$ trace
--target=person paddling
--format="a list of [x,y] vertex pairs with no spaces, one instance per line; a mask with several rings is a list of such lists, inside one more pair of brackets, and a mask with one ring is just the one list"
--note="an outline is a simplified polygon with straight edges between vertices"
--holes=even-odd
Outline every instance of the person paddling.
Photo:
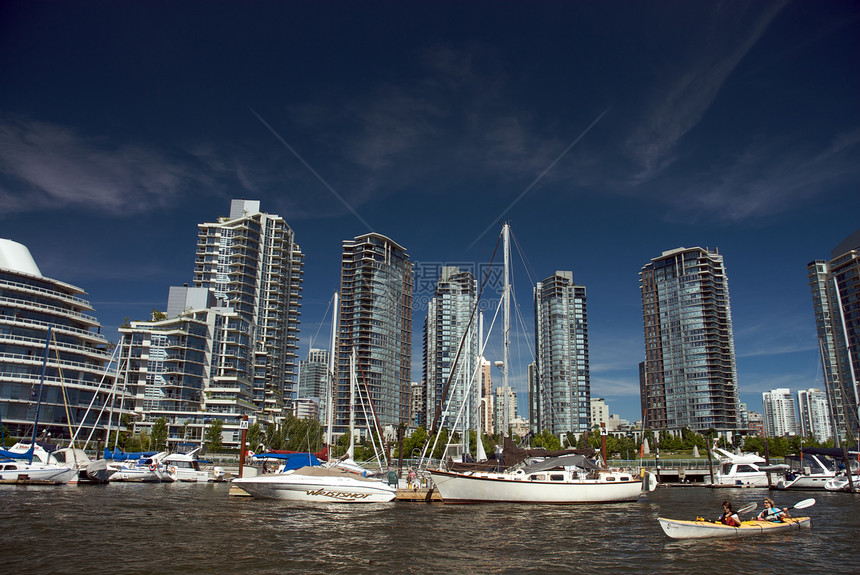
[[739,516],[733,511],[731,503],[728,501],[724,501],[722,505],[723,508],[723,512],[715,522],[735,527],[740,527],[741,523]]
[[773,500],[769,498],[764,498],[764,508],[760,514],[755,519],[774,522],[781,522],[783,518],[789,517],[788,512],[775,506]]

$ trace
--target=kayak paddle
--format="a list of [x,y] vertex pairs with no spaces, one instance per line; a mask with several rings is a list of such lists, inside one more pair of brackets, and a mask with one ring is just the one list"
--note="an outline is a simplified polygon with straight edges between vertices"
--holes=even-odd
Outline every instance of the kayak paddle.
[[813,506],[817,501],[813,498],[808,498],[810,499],[803,500],[797,503],[793,506],[787,509],[802,509],[807,508]]
[[747,513],[752,511],[756,509],[757,503],[753,502],[742,507],[736,511],[736,514],[740,515],[742,513]]

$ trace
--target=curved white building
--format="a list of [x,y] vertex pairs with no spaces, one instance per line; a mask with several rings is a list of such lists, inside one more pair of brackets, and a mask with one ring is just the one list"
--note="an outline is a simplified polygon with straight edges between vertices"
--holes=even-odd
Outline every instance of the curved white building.
[[[105,440],[108,423],[106,412],[99,420],[98,415],[114,383],[114,376],[105,372],[110,360],[108,340],[100,333],[100,325],[81,288],[43,276],[26,246],[8,239],[0,239],[0,418],[11,434],[20,437],[30,433],[35,416],[36,401],[42,372],[48,328],[53,328],[48,356],[39,419],[39,434],[50,433],[52,438],[70,438],[81,425],[80,438],[86,438],[94,426],[98,430],[93,438]],[[114,409],[114,428],[119,413]]]

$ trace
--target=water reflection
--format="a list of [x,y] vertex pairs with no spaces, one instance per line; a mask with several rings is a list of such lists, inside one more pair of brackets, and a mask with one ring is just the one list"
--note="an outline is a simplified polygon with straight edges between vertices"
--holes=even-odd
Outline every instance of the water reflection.
[[[113,571],[145,573],[222,571],[260,573],[524,573],[657,572],[714,572],[730,557],[733,572],[771,571],[774,565],[811,574],[851,570],[850,564],[834,565],[827,557],[851,557],[856,550],[854,535],[860,525],[860,498],[850,494],[818,492],[791,493],[752,489],[661,488],[636,503],[579,506],[455,505],[404,503],[364,505],[321,505],[229,497],[226,485],[150,485],[118,484],[104,486],[0,487],[0,524],[6,527],[7,541],[0,549],[4,573],[87,573],[110,566]],[[666,537],[655,520],[659,516],[674,518],[717,517],[722,499],[730,499],[737,509],[750,501],[759,504],[764,496],[772,496],[781,507],[814,496],[819,504],[802,512],[813,517],[812,529],[749,539],[675,541]]]

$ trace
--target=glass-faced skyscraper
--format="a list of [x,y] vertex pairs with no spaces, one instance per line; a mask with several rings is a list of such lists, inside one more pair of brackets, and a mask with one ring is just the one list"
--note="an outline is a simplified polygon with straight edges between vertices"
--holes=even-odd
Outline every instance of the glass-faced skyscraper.
[[860,374],[860,287],[860,230],[857,230],[833,250],[829,261],[817,260],[809,263],[807,269],[811,288],[826,391],[830,406],[832,422],[839,437],[844,439],[847,435],[856,438],[860,429],[858,421]]
[[261,416],[268,421],[275,421],[284,415],[284,410],[289,407],[296,386],[298,336],[304,256],[295,240],[294,232],[281,216],[267,214],[260,211],[260,201],[232,200],[229,217],[219,218],[217,222],[199,224],[194,283],[213,292],[220,305],[231,308],[255,325],[254,378],[253,385],[254,401],[262,411]]
[[590,424],[590,379],[586,298],[586,287],[574,284],[572,271],[559,271],[536,285],[534,292],[535,314],[536,362],[536,376],[534,386],[538,397],[530,399],[532,412],[529,416],[538,420],[531,422],[531,429],[539,432],[547,429],[555,435],[570,432],[578,433],[588,431]]
[[[437,411],[441,410],[440,417],[437,427],[452,431],[458,415],[463,407],[457,429],[472,429],[477,416],[481,374],[477,372],[479,357],[478,353],[477,320],[475,309],[477,286],[476,279],[471,271],[461,271],[458,267],[444,266],[436,286],[433,298],[429,301],[424,333],[424,380],[427,386],[427,425],[433,424]],[[447,384],[449,388],[443,404],[443,393]]]
[[678,429],[731,431],[739,428],[739,398],[728,281],[723,258],[718,252],[698,247],[676,249],[664,252],[641,269],[640,280],[644,322],[645,360],[640,373],[644,429]]
[[[342,242],[342,256],[339,323],[337,339],[335,417],[335,431],[340,434],[348,431],[350,408],[350,356],[354,347],[357,354],[357,376],[362,396],[369,390],[375,412],[382,426],[397,426],[408,421],[411,371],[413,266],[405,249],[390,239],[377,233],[370,233]],[[372,418],[370,405],[364,409],[356,399],[356,427],[368,429],[367,419]]]

